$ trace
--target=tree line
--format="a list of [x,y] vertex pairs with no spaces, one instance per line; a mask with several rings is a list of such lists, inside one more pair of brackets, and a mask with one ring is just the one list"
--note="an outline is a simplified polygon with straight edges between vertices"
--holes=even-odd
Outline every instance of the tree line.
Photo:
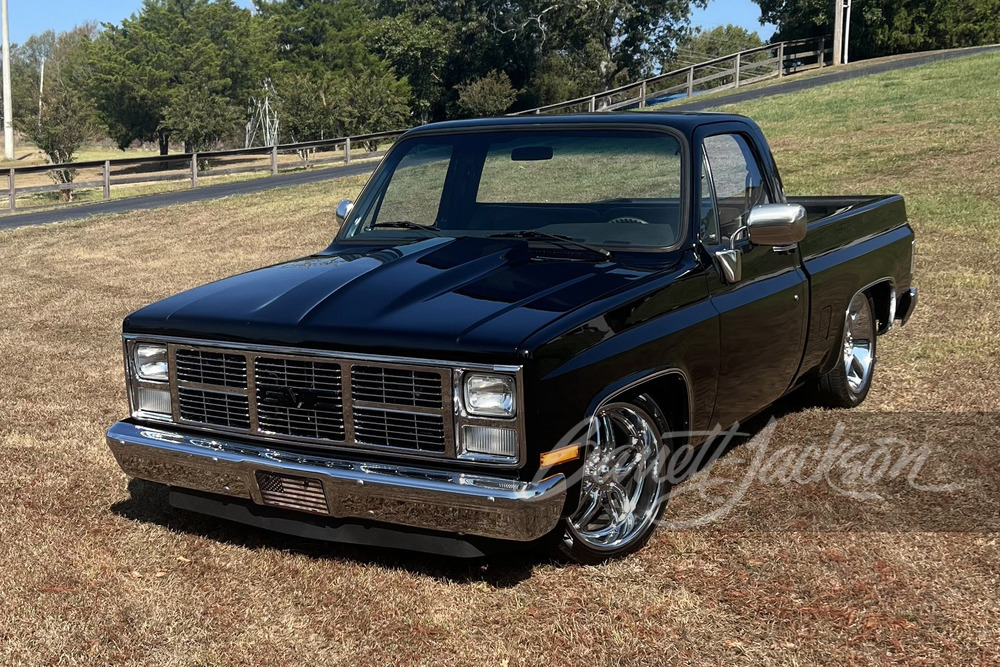
[[[122,150],[138,142],[157,144],[164,154],[173,146],[199,152],[222,143],[241,145],[253,100],[268,99],[280,122],[280,142],[289,143],[383,131],[448,118],[496,115],[584,96],[663,71],[764,44],[757,34],[731,25],[704,32],[689,30],[691,8],[705,5],[708,0],[265,0],[256,0],[253,12],[228,0],[145,0],[136,13],[117,24],[89,24],[61,34],[46,31],[13,48],[11,64],[16,127],[55,162],[69,162],[82,145],[94,139],[111,138]],[[1000,0],[868,0],[855,6],[851,35],[853,57],[1000,41]],[[757,0],[765,21],[778,24],[777,40],[831,33],[834,4],[828,0]]]
[[[850,58],[854,60],[914,52],[1000,43],[1000,0],[865,0],[853,3],[850,32]],[[834,3],[827,0],[753,0],[761,8],[761,20],[779,26],[772,40],[780,41],[829,35],[833,32],[835,14]]]
[[221,142],[240,143],[252,101],[268,98],[280,121],[280,142],[288,143],[383,131],[448,118],[499,114],[590,93],[652,73],[673,57],[673,44],[687,34],[690,8],[708,0],[493,0],[255,0],[254,11],[236,5],[232,0],[145,0],[138,12],[117,24],[89,24],[61,34],[48,32],[32,37],[12,50],[15,126],[54,161],[68,161],[84,142],[109,136],[122,150],[138,142],[157,144],[164,155],[172,146],[200,152]]

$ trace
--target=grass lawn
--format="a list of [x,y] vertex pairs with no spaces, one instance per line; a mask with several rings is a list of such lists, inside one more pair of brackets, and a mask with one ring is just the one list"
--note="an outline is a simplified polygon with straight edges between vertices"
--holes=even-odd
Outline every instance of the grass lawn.
[[[125,412],[119,322],[131,310],[184,288],[325,247],[334,232],[333,209],[338,200],[358,194],[362,177],[218,201],[0,233],[0,445],[6,456],[0,467],[0,594],[0,664],[344,664],[657,664],[698,662],[726,665],[857,663],[997,664],[1000,660],[1000,562],[996,503],[964,504],[963,495],[923,495],[918,512],[948,514],[951,532],[887,530],[877,517],[888,505],[853,505],[823,485],[756,485],[725,522],[713,529],[657,532],[647,549],[628,559],[596,567],[563,567],[536,555],[511,556],[477,564],[301,542],[174,512],[153,494],[135,497],[103,442],[103,432]],[[757,119],[770,139],[789,194],[904,193],[918,238],[916,272],[922,303],[909,325],[880,340],[876,385],[862,408],[852,411],[796,410],[780,416],[778,444],[826,436],[839,420],[867,439],[902,432],[908,439],[955,443],[962,480],[995,499],[1000,480],[980,455],[997,441],[1000,308],[996,259],[1000,246],[1000,88],[982,74],[1000,68],[1000,55],[985,55],[851,81],[731,108]],[[667,518],[706,508],[697,494],[679,494]],[[847,525],[828,531],[805,519],[820,514],[828,521],[847,517]],[[729,458],[736,474],[748,465],[737,449]]]

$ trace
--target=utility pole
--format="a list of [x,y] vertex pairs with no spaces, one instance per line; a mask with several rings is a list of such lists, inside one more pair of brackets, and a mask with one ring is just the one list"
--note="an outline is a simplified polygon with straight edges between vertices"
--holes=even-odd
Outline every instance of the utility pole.
[[843,64],[849,64],[849,40],[850,30],[851,12],[852,0],[845,0],[846,17],[843,23]]
[[834,0],[835,12],[835,16],[833,42],[833,66],[841,65],[842,59],[842,55],[844,51],[843,46],[843,4],[844,0]]
[[14,139],[12,119],[12,103],[10,61],[10,48],[8,18],[8,0],[0,0],[0,23],[2,23],[2,65],[3,69],[4,137],[5,156],[7,160],[14,160]]

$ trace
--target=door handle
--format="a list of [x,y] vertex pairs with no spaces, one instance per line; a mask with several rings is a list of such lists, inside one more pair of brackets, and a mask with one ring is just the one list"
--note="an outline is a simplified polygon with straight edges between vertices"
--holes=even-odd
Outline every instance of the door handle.
[[790,244],[781,246],[774,246],[771,251],[780,254],[789,254],[794,252],[798,247],[797,243]]

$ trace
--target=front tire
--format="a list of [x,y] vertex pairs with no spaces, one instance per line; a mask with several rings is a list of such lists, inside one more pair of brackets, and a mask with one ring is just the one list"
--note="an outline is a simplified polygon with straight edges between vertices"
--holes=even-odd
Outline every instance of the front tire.
[[670,487],[664,473],[665,463],[671,452],[669,444],[664,442],[663,434],[669,432],[669,427],[661,412],[649,396],[641,395],[632,402],[615,402],[601,408],[594,421],[596,439],[591,447],[584,465],[581,481],[581,500],[577,511],[561,523],[562,538],[557,545],[557,553],[563,559],[582,564],[597,564],[635,552],[647,543],[664,511]]
[[858,405],[865,400],[871,387],[876,359],[877,335],[877,326],[872,298],[863,293],[855,296],[848,307],[844,332],[842,340],[841,357],[834,369],[819,378],[818,386],[819,405],[832,408],[850,408]]

